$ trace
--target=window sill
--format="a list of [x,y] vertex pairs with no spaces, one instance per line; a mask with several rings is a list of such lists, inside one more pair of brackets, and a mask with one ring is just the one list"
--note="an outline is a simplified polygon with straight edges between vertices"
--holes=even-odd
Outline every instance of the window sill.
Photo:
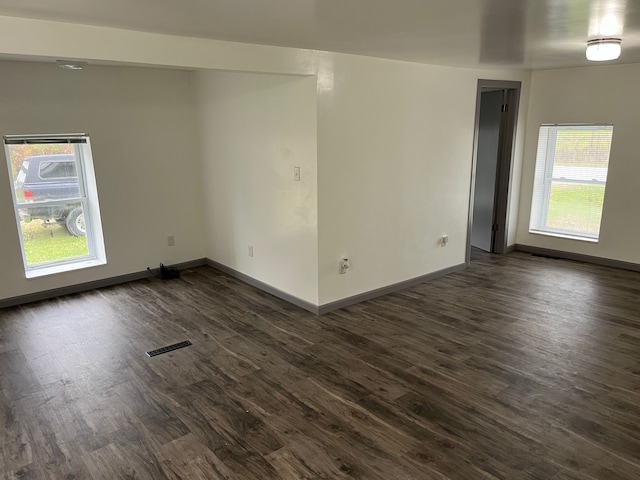
[[536,230],[529,230],[530,234],[540,235],[566,239],[573,240],[581,241],[591,243],[598,243],[599,239],[596,238],[574,235],[563,233],[552,232]]
[[101,259],[94,258],[70,263],[60,264],[30,269],[25,272],[27,279],[31,279],[51,275],[89,268],[106,264],[106,259]]

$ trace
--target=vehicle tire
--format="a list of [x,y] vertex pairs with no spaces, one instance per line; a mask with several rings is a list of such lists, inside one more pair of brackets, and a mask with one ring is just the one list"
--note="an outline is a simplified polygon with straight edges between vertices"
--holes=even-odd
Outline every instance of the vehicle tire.
[[86,230],[84,218],[84,213],[82,207],[78,206],[71,211],[66,218],[65,224],[68,231],[71,235],[78,237],[86,235]]

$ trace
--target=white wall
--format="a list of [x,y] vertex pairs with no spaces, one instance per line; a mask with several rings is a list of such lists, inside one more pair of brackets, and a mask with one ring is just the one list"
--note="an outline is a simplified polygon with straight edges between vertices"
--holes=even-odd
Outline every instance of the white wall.
[[[640,106],[640,97],[638,93],[638,82],[640,78],[640,65],[625,65],[543,71],[533,72],[521,192],[521,203],[517,236],[517,244],[540,247],[636,263],[640,263],[640,225],[637,212],[640,201],[640,189],[638,185],[640,171],[638,131]],[[528,233],[537,141],[539,126],[544,123],[577,123],[613,123],[614,129],[599,243],[591,243],[532,234]]]
[[[97,180],[108,264],[104,266],[29,280],[25,278],[8,180],[6,161],[0,162],[0,256],[3,272],[0,278],[0,299],[141,271],[160,262],[175,263],[204,257],[199,156],[193,74],[188,72],[143,68],[107,67],[92,66],[82,71],[65,71],[50,63],[0,62],[0,134],[11,134],[86,132],[90,134]],[[167,247],[166,234],[175,234],[176,246]]]
[[[317,306],[461,264],[465,261],[477,80],[481,78],[524,81],[522,115],[526,114],[528,73],[492,72],[428,66],[340,54],[324,55],[318,63],[317,86],[315,78],[221,72],[199,73],[198,94],[202,110],[201,123],[203,142],[207,257]],[[338,275],[338,260],[348,255],[352,267],[347,275]],[[297,162],[303,165],[303,183],[292,182],[292,168]],[[438,238],[445,232],[450,236],[449,246],[441,249]],[[317,191],[315,174],[316,98],[317,102]],[[519,181],[516,177],[512,199],[517,202]],[[253,244],[255,256],[249,259],[246,246]],[[522,144],[522,135],[518,137],[516,148]]]
[[[523,80],[522,115],[526,115],[528,73],[478,71],[428,66],[333,53],[319,61],[316,92],[315,78],[220,72],[198,73],[204,161],[207,257],[317,306],[465,263],[477,79]],[[303,183],[299,186],[290,178],[296,161],[303,164]],[[352,267],[347,275],[338,275],[338,260],[348,255]],[[316,97],[317,101],[317,208],[315,184]],[[449,246],[441,249],[438,238],[445,232],[450,236]],[[514,180],[512,199],[517,205],[519,177]],[[247,245],[254,245],[255,258],[248,258]],[[522,148],[523,134],[518,135],[515,149]],[[285,157],[291,152],[298,160]]]
[[[204,178],[220,187],[197,196],[191,189],[177,201],[185,234],[193,234],[190,259],[207,255],[301,299],[321,305],[464,263],[465,259],[477,79],[523,80],[520,127],[526,118],[529,73],[448,68],[333,53],[186,38],[56,22],[0,17],[0,54],[122,62],[210,70],[199,75]],[[115,113],[99,126],[149,135],[153,129],[169,148],[176,148],[159,124],[188,127],[179,132],[191,132],[193,97],[178,87],[164,99],[141,101],[133,98],[131,107],[138,115],[135,128],[127,128],[129,119],[119,117],[129,106],[114,102]],[[116,230],[106,246],[136,264],[126,265],[131,270],[167,249],[157,245],[152,249],[131,250],[125,241],[155,242],[161,230],[163,244],[167,228],[151,221],[128,237],[121,226],[114,226],[117,210],[109,209],[102,218]],[[266,148],[294,146],[295,160],[306,161],[311,176],[302,178],[313,183],[313,145],[317,139],[317,195],[312,184],[290,186],[292,159],[286,159],[283,151],[271,151],[266,160],[253,157]],[[515,218],[518,195],[522,134],[516,139],[510,217]],[[191,172],[201,168],[185,159],[185,171],[175,171],[173,163],[161,175],[166,182],[190,184]],[[177,94],[184,104],[174,120],[154,118],[156,105],[174,99]],[[106,191],[122,180],[108,167],[97,165]],[[352,258],[352,268],[348,275],[338,275],[338,261],[344,254]],[[314,200],[317,204],[317,247],[315,253],[312,231]],[[251,228],[237,203],[250,201]],[[142,100],[157,93],[154,82],[146,80],[150,93],[139,87]],[[215,178],[239,179],[245,169],[250,181],[228,184]],[[296,134],[290,137],[272,118],[286,122]],[[251,262],[245,254],[247,243],[253,242],[256,254]],[[451,240],[446,248],[439,247],[438,238],[446,231]],[[121,273],[125,262],[108,265],[108,272]],[[293,196],[303,214],[285,208]],[[257,115],[235,116],[237,105]],[[284,74],[284,77],[258,77],[255,72]],[[283,265],[284,256],[293,251],[297,259]],[[126,202],[114,196],[112,203],[122,209]],[[91,275],[84,272],[67,280],[83,280]],[[189,153],[198,154],[196,145],[186,142]],[[226,74],[211,69],[243,71],[248,73]],[[317,131],[311,118],[313,108],[317,108]],[[227,152],[215,139],[234,145]],[[314,75],[312,78],[292,80],[291,75]],[[93,99],[85,97],[78,101],[78,108]],[[187,83],[190,74],[174,72]],[[179,207],[189,204],[193,210],[187,213]],[[225,164],[220,153],[234,160]],[[516,230],[507,233],[511,244]],[[268,181],[261,191],[259,179]],[[12,277],[20,273],[14,264]],[[103,102],[108,112],[112,102]],[[301,216],[308,224],[298,225]],[[173,229],[178,243],[181,235]]]
[[[523,100],[520,116],[526,115],[526,99],[528,95],[528,73],[484,71],[431,66],[336,54],[329,88],[319,88],[318,168],[319,172],[319,246],[320,304],[324,304],[465,263],[477,83],[480,79],[523,80]],[[351,269],[347,275],[338,275],[338,261],[343,255],[351,258]],[[447,247],[442,248],[438,240],[446,232],[450,240]],[[513,200],[517,205],[519,177],[515,178]],[[521,133],[516,142],[516,152],[521,146],[523,137]]]
[[160,34],[122,29],[15,17],[0,16],[0,54],[5,56],[30,57],[38,59],[67,59],[86,60],[92,62],[122,63],[190,69],[218,69],[255,72],[312,74],[316,72],[318,60],[324,56],[321,52],[291,48],[242,43]]
[[[201,109],[200,126],[203,145],[203,172],[206,237],[206,257],[314,305],[318,303],[317,185],[316,94],[316,77],[217,72],[202,73],[198,73],[198,93]],[[301,168],[301,181],[294,181],[294,165]],[[253,258],[248,255],[248,245],[253,245]]]

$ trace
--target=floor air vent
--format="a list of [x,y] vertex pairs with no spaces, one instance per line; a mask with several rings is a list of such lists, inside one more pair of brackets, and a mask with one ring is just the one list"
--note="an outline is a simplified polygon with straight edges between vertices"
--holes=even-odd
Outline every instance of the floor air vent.
[[185,341],[163,347],[153,350],[146,352],[149,357],[152,357],[166,353],[182,348],[192,345],[191,341]]

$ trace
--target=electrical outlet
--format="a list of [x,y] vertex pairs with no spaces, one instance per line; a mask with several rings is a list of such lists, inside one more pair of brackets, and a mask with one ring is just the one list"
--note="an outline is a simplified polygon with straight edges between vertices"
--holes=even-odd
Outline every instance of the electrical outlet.
[[254,255],[254,249],[253,245],[248,245],[248,255],[249,257],[253,257]]
[[340,260],[339,265],[339,273],[342,274],[346,274],[348,270],[350,267],[350,262],[348,258],[345,257]]
[[167,245],[170,246],[174,246],[175,244],[175,239],[174,235],[168,235],[167,238]]

